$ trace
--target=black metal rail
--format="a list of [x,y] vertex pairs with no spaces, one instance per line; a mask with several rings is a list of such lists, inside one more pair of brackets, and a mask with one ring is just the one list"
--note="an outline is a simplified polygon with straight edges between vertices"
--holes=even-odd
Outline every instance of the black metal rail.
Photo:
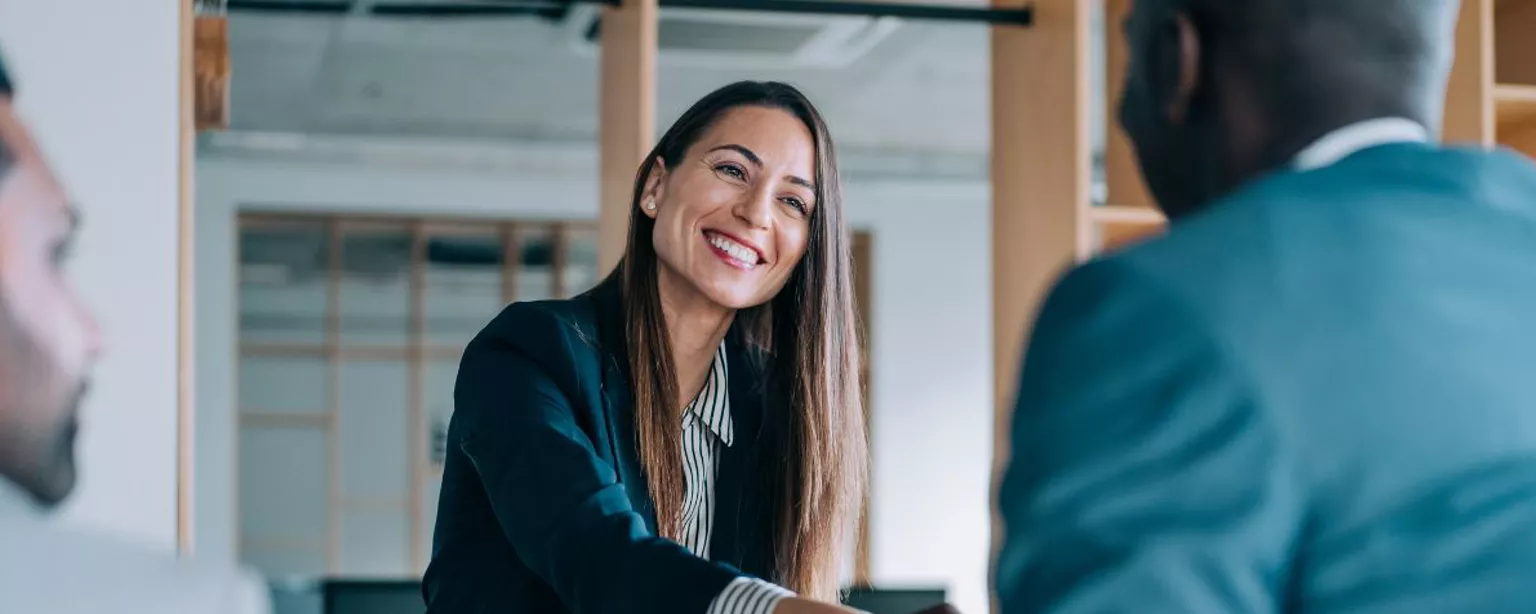
[[850,2],[834,0],[659,0],[660,6],[709,9],[812,14],[851,15],[878,17],[894,17],[918,20],[933,20],[975,22],[1003,25],[1030,26],[1034,15],[1031,7],[1007,9],[938,5],[910,4],[903,2]]
[[[716,10],[889,17],[918,20],[952,21],[1029,27],[1033,19],[1033,8],[1029,6],[1014,9],[915,4],[900,2],[853,2],[837,0],[659,0],[659,6]],[[404,17],[474,17],[524,15],[529,13],[567,8],[576,2],[619,6],[622,0],[491,0],[456,4],[432,3],[382,3],[369,6],[369,15]],[[350,12],[354,4],[353,0],[228,0],[227,7],[229,11],[290,12],[341,14]]]

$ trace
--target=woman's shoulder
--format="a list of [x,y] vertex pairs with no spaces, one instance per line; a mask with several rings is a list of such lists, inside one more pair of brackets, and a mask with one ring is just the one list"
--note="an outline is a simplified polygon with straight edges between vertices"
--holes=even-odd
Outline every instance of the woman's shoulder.
[[509,367],[520,365],[537,367],[555,379],[582,378],[584,374],[598,371],[601,365],[602,345],[599,338],[598,305],[589,292],[570,299],[517,302],[505,307],[469,344],[464,353],[464,363],[479,362],[505,363]]
[[521,302],[508,305],[467,345],[460,362],[454,390],[454,421],[462,425],[459,433],[498,432],[495,425],[507,420],[548,423],[571,419],[604,408],[601,399],[605,354],[597,339],[597,311],[588,296],[562,300]]
[[553,351],[567,351],[582,346],[597,347],[597,317],[595,303],[588,294],[567,299],[516,302],[508,305],[474,338],[470,345],[499,345],[539,354]]

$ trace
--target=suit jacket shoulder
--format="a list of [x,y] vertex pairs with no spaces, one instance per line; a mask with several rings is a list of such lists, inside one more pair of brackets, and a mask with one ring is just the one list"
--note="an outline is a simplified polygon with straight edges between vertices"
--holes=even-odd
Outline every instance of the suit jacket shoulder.
[[1388,263],[1417,255],[1410,252],[1431,232],[1455,242],[1472,235],[1536,248],[1536,243],[1524,240],[1536,222],[1536,170],[1527,159],[1511,153],[1437,147],[1421,144],[1384,145],[1357,153],[1329,167],[1306,171],[1283,171],[1245,186],[1192,218],[1180,221],[1169,233],[1110,257],[1185,301],[1219,326],[1237,321],[1250,330],[1255,318],[1271,312],[1294,321],[1316,313],[1325,304],[1312,300],[1320,293],[1351,285],[1350,275],[1391,273]]
[[512,351],[531,360],[568,393],[575,378],[601,373],[601,345],[595,300],[590,293],[568,299],[510,303],[466,348],[466,359],[489,352]]

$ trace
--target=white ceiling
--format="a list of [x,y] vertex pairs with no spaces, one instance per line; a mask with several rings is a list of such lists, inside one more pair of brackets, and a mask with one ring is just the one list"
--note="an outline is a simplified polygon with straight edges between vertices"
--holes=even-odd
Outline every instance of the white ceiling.
[[[232,131],[580,143],[594,143],[597,135],[598,82],[596,57],[575,50],[564,24],[535,16],[507,18],[398,18],[234,12],[229,20],[233,63]],[[966,159],[984,169],[989,140],[988,31],[985,25],[907,21],[848,67],[833,69],[768,69],[750,66],[700,67],[663,54],[658,63],[658,132],[688,105],[714,88],[737,79],[775,79],[797,84],[821,107],[843,151]]]

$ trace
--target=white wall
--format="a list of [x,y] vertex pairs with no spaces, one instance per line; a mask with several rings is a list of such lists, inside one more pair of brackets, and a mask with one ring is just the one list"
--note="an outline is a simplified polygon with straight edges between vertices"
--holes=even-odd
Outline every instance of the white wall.
[[96,312],[105,333],[108,353],[95,372],[94,385],[84,407],[79,488],[63,513],[68,519],[168,549],[176,547],[176,402],[179,91],[179,3],[156,0],[103,0],[79,1],[0,0],[0,46],[18,88],[18,107],[85,215],[70,276]]
[[[962,611],[981,612],[987,609],[986,576],[989,541],[989,478],[992,436],[988,200],[985,182],[852,181],[844,188],[851,222],[873,232],[875,254],[872,315],[874,430],[872,565],[876,583],[889,586],[944,584]],[[235,218],[237,210],[288,209],[537,218],[591,219],[596,216],[595,168],[481,171],[417,170],[337,163],[292,163],[208,156],[198,161],[197,270],[198,450],[197,526],[199,555],[232,557],[236,540],[234,467],[235,279]]]

